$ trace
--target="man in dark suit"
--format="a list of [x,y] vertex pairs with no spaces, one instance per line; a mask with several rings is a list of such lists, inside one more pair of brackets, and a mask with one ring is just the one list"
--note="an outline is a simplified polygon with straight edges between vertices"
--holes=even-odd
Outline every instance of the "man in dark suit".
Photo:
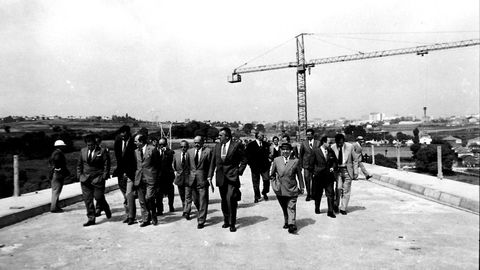
[[313,153],[311,161],[313,167],[312,192],[312,197],[315,201],[315,213],[320,215],[320,204],[324,189],[327,198],[328,208],[327,215],[332,218],[336,217],[334,213],[334,185],[335,179],[334,172],[336,164],[336,160],[335,155],[329,147],[328,141],[328,137],[324,136],[320,141],[321,146],[313,149]]
[[255,132],[255,139],[247,145],[246,150],[246,154],[247,160],[251,170],[253,187],[254,191],[254,202],[257,203],[261,197],[259,188],[260,184],[260,176],[262,177],[263,183],[263,187],[262,194],[264,199],[268,201],[269,183],[270,185],[269,176],[270,163],[269,158],[269,147],[268,143],[264,142],[264,136],[263,132]]
[[128,205],[127,194],[133,192],[133,183],[135,178],[136,164],[137,166],[135,152],[136,146],[130,132],[130,126],[124,125],[118,130],[119,134],[114,143],[114,150],[117,163],[117,166],[113,173],[113,176],[118,178],[118,184],[124,198],[124,206],[126,217],[123,223],[129,223],[133,224],[136,216],[136,210],[135,201]]
[[[212,158],[212,152],[210,148],[204,147],[204,141],[202,136],[196,136],[194,139],[195,148],[189,149],[188,151],[190,171],[188,181],[186,185],[186,199],[185,214],[188,221],[189,217],[193,200],[198,211],[197,221],[198,219],[197,229],[203,229],[207,216],[209,197],[209,191],[208,189],[210,184],[207,178]],[[212,190],[213,192],[213,185]]]
[[225,127],[220,130],[219,135],[220,143],[217,143],[213,152],[213,157],[210,166],[208,177],[209,183],[211,180],[215,172],[216,178],[216,184],[219,188],[221,199],[221,206],[224,217],[224,223],[221,228],[230,228],[230,232],[236,232],[236,226],[235,228],[238,202],[241,198],[240,187],[240,177],[246,168],[247,162],[242,144],[237,141],[233,141],[231,131],[229,128]]
[[300,163],[303,169],[303,173],[307,194],[306,201],[310,201],[311,197],[311,185],[313,169],[312,156],[313,158],[313,150],[320,147],[319,141],[314,139],[314,129],[306,129],[306,136],[307,140],[303,141],[300,146],[299,157]]
[[174,187],[173,182],[175,178],[175,174],[173,168],[173,163],[174,151],[167,147],[167,138],[161,138],[158,143],[158,151],[160,152],[159,169],[159,191],[156,196],[156,204],[157,210],[159,215],[162,215],[164,210],[163,203],[163,197],[166,196],[168,197],[169,211],[174,213]]
[[79,161],[77,167],[77,176],[81,184],[82,194],[86,206],[88,221],[82,226],[90,226],[95,224],[95,208],[93,199],[95,199],[99,205],[100,209],[104,210],[107,218],[111,218],[111,213],[110,208],[104,196],[105,190],[105,180],[108,179],[110,168],[109,160],[107,151],[105,149],[98,146],[95,141],[95,135],[90,134],[85,137],[86,147],[82,148]]
[[190,171],[189,166],[189,158],[187,150],[189,149],[189,143],[185,140],[180,141],[180,151],[175,152],[174,156],[173,167],[175,174],[175,178],[174,183],[177,187],[182,202],[183,216],[185,216],[185,198],[186,186],[189,180],[189,175]]
[[[152,221],[153,225],[157,225],[158,222],[156,214],[155,197],[157,190],[158,168],[160,156],[157,149],[151,145],[147,145],[147,137],[142,134],[135,135],[135,143],[137,147],[135,152],[137,163],[135,177],[134,186],[137,191],[142,214],[142,222],[139,227],[146,227]],[[134,203],[135,198],[133,192],[128,194],[128,204]]]

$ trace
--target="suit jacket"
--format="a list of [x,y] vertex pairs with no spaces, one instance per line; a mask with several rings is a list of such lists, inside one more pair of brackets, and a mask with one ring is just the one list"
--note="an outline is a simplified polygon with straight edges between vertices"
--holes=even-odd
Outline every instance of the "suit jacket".
[[137,162],[135,152],[136,146],[132,137],[127,141],[126,147],[122,151],[123,144],[123,140],[119,137],[117,137],[114,143],[114,150],[117,163],[117,167],[114,171],[113,176],[122,177],[124,173],[128,176],[127,177],[133,180],[135,177],[136,168]]
[[363,157],[363,150],[361,145],[357,142],[355,142],[354,144],[353,142],[354,151],[357,156],[358,162],[361,162]]
[[201,188],[210,186],[208,181],[207,181],[209,170],[213,156],[211,148],[203,147],[199,161],[196,167],[195,162],[195,154],[196,148],[188,149],[189,157],[189,165],[190,171],[188,183],[189,186],[192,186],[195,180],[197,187]]
[[154,147],[147,144],[145,152],[142,159],[141,153],[142,149],[136,149],[135,152],[137,162],[134,185],[137,186],[143,181],[144,182],[151,185],[155,185],[157,181],[158,177],[158,169],[160,161],[160,156],[158,150]]
[[299,158],[302,168],[307,169],[313,169],[312,165],[313,151],[315,149],[320,147],[320,142],[317,140],[313,140],[313,145],[311,149],[309,143],[309,142],[310,141],[306,140],[300,144]]
[[81,150],[80,158],[77,165],[77,176],[80,182],[90,183],[97,186],[101,186],[105,184],[105,180],[108,179],[110,170],[110,164],[107,149],[98,147],[94,149],[93,159],[92,157],[91,161],[88,157],[88,148],[84,146]]
[[158,150],[160,154],[159,169],[159,171],[160,185],[167,184],[172,184],[175,178],[175,175],[173,167],[173,160],[175,152],[172,150],[168,148],[165,150],[162,155],[161,150]]
[[[342,150],[343,159],[345,162],[346,167],[350,178],[355,180],[358,176],[358,161],[357,156],[354,151],[353,145],[349,143],[345,142],[343,147]],[[339,149],[335,143],[331,147],[336,157],[338,166],[342,165],[342,161],[338,160]]]
[[[299,160],[295,158],[289,158],[286,165],[283,156],[278,156],[280,157],[275,158],[272,164],[270,171],[270,177],[272,180],[272,188],[277,196],[283,196],[294,197],[299,195],[300,191],[298,184],[302,190],[304,187],[303,179],[300,166],[298,164]],[[299,181],[297,183],[296,177]]]
[[314,168],[314,178],[318,180],[324,182],[334,182],[335,179],[333,174],[330,169],[336,170],[336,165],[337,167],[336,160],[337,162],[334,152],[329,148],[327,148],[327,153],[326,157],[322,149],[323,148],[319,147],[314,149],[311,161],[312,163],[311,167]]
[[49,163],[51,168],[49,176],[49,179],[52,179],[54,171],[60,174],[61,176],[66,177],[70,175],[70,173],[67,167],[66,163],[66,159],[64,153],[59,149],[55,149],[49,159]]
[[247,145],[246,150],[246,155],[248,164],[254,173],[261,173],[266,172],[270,168],[269,153],[269,146],[267,142],[262,142],[262,147],[259,146],[256,140],[254,140]]
[[275,149],[275,145],[272,143],[269,148],[269,159],[271,163],[276,157],[277,157],[281,155],[280,143],[278,146],[278,150]]
[[247,164],[247,161],[244,152],[243,145],[237,141],[231,141],[226,156],[223,161],[221,157],[221,152],[222,144],[218,142],[215,146],[213,153],[212,162],[211,160],[208,176],[209,178],[213,177],[214,172],[216,176],[216,185],[220,187],[227,183],[227,182],[236,186],[236,187],[240,187],[240,183],[239,176],[243,174]]
[[182,164],[182,156],[183,152],[182,151],[178,151],[174,153],[173,168],[176,173],[175,179],[174,182],[177,186],[183,186],[187,184],[189,179],[190,170],[189,165],[189,154],[188,150],[185,154],[185,162],[183,167]]

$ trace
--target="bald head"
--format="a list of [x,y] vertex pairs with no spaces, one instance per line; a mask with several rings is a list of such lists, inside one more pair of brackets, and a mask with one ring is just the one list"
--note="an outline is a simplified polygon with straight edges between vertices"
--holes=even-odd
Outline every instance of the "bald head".
[[194,142],[195,148],[200,149],[202,146],[203,148],[204,140],[202,136],[197,136],[194,138]]

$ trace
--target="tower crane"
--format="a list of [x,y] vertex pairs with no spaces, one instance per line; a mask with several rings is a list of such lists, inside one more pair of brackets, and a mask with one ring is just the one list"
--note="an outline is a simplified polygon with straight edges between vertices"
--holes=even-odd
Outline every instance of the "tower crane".
[[298,127],[300,140],[304,138],[307,127],[307,108],[306,85],[306,70],[309,70],[316,65],[359,60],[409,54],[415,54],[423,56],[432,51],[474,46],[480,44],[480,39],[476,39],[464,40],[453,42],[438,43],[413,47],[379,51],[375,51],[369,52],[338,56],[322,58],[306,61],[305,57],[304,36],[310,34],[302,33],[295,37],[297,50],[295,62],[291,62],[250,67],[241,67],[234,69],[232,75],[228,80],[231,84],[241,82],[241,74],[281,69],[290,68],[296,68],[297,80],[297,98],[298,120]]

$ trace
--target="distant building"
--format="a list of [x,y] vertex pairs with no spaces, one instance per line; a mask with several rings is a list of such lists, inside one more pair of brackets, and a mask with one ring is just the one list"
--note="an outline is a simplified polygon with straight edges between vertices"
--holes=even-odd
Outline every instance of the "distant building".
[[452,147],[456,145],[461,145],[462,143],[462,139],[456,137],[450,136],[446,136],[448,137],[444,137],[442,140],[449,143]]
[[419,143],[422,144],[431,144],[432,140],[431,136],[427,134],[423,135],[419,138]]
[[369,118],[370,122],[376,122],[383,121],[385,118],[385,114],[383,113],[373,112],[369,114]]
[[470,148],[475,145],[478,146],[480,146],[480,137],[476,137],[476,138],[471,139],[467,141],[467,147]]

